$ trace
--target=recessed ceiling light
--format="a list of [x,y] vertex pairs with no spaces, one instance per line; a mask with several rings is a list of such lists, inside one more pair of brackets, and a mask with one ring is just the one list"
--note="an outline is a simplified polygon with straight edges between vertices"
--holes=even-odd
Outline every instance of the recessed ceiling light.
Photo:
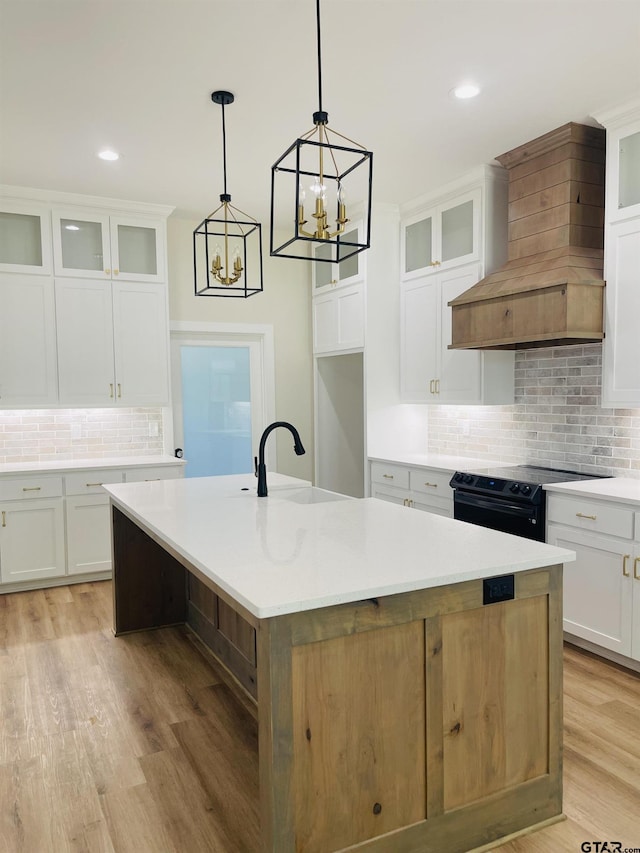
[[118,160],[120,155],[116,152],[110,149],[106,149],[99,152],[98,157],[104,160],[109,161],[114,161]]
[[478,95],[481,89],[475,84],[467,83],[469,84],[463,84],[456,87],[452,90],[454,96],[459,99],[467,99],[472,98]]

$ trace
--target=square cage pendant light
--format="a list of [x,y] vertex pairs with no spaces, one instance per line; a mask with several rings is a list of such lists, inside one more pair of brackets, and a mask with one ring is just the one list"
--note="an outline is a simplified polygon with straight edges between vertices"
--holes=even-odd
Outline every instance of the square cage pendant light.
[[[338,263],[370,247],[371,201],[373,154],[358,143],[328,128],[328,115],[322,108],[322,85],[320,19],[320,0],[316,0],[319,108],[313,115],[314,127],[295,141],[272,166],[271,201],[270,252],[274,256]],[[361,210],[362,227],[356,230],[350,217],[354,208]],[[280,218],[276,211],[285,211]],[[276,228],[281,236],[276,240]]]
[[226,136],[224,107],[234,101],[234,95],[225,91],[214,91],[210,98],[222,108],[224,192],[220,195],[220,205],[201,222],[193,233],[193,247],[195,292],[197,296],[237,297],[246,298],[263,290],[261,225],[253,218],[231,205],[231,195],[227,193],[226,164]]

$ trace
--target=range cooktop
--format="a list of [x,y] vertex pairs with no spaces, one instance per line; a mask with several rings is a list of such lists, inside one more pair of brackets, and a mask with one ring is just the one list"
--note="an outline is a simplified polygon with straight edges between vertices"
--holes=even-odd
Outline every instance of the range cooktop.
[[522,465],[524,466],[510,466],[499,468],[473,469],[468,472],[461,472],[476,475],[488,476],[492,478],[498,478],[512,482],[527,483],[531,485],[542,485],[565,482],[606,478],[608,475],[587,474],[561,469],[548,468],[540,466]]

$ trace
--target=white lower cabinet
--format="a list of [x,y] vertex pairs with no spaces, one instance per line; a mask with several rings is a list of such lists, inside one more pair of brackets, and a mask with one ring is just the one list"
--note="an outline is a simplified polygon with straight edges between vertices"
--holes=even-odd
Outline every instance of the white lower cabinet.
[[26,583],[45,587],[47,579],[99,575],[105,576],[111,569],[111,529],[109,496],[102,489],[103,484],[175,478],[184,475],[182,466],[167,465],[130,468],[85,469],[58,475],[0,478],[0,585]]
[[36,478],[11,478],[0,481],[0,578],[3,583],[14,583],[61,576],[65,574],[65,534],[62,478],[48,476]]
[[453,491],[449,484],[453,472],[421,467],[409,467],[391,463],[372,461],[370,467],[371,496],[397,504],[448,517],[453,517]]
[[617,502],[585,499],[550,493],[547,505],[547,543],[576,551],[577,560],[564,566],[564,630],[567,634],[624,657],[640,660],[640,513],[634,513],[634,507]]

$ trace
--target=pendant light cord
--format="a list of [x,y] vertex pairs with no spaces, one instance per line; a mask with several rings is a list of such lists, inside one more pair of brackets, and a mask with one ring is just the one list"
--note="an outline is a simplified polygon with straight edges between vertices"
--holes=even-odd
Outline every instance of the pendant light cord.
[[321,52],[321,42],[320,19],[320,0],[316,0],[317,36],[317,48],[318,70],[318,83],[319,105],[319,111],[323,112],[322,103],[322,75]]
[[223,169],[224,187],[224,191],[225,197],[227,194],[227,175],[226,152],[226,138],[225,115],[225,105],[222,101],[222,127],[223,149]]

